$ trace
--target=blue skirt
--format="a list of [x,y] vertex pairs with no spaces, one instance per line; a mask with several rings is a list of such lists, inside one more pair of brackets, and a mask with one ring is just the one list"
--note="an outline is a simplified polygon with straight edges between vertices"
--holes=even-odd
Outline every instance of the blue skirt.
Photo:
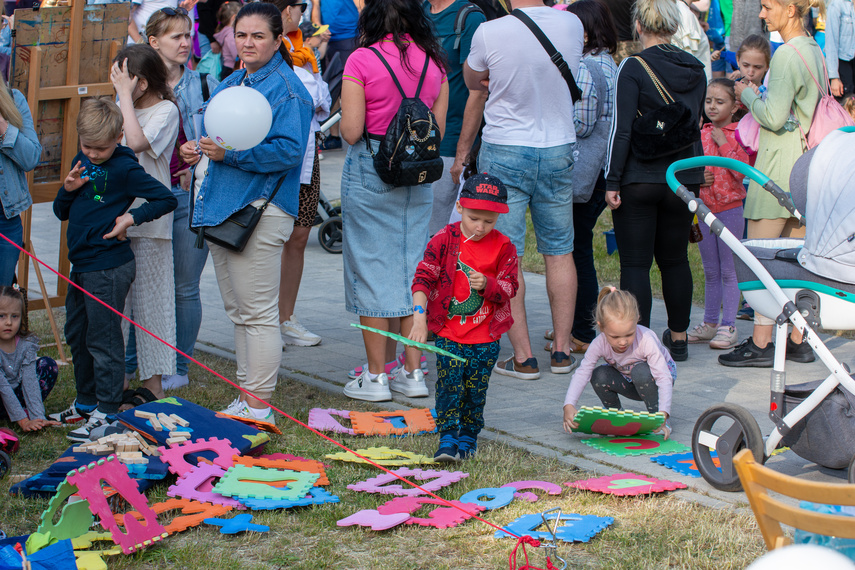
[[[343,262],[346,310],[359,316],[389,318],[412,315],[412,302],[411,288],[416,266],[421,259],[428,241],[428,226],[431,215],[433,199],[431,184],[402,187],[395,187],[382,182],[374,169],[373,160],[363,139],[348,149],[343,169],[341,186],[343,241]],[[371,145],[380,145],[375,141],[371,141]]]

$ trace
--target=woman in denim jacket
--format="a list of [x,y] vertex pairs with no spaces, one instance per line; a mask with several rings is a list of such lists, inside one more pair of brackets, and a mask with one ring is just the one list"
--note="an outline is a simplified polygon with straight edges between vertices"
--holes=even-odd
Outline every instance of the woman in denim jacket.
[[855,8],[850,0],[831,0],[827,5],[825,44],[825,55],[831,87],[831,92],[835,97],[842,98],[855,92]]
[[[203,244],[201,249],[194,246],[196,236],[189,228],[190,183],[193,168],[200,158],[196,151],[196,137],[194,119],[205,103],[202,80],[198,72],[185,66],[191,46],[191,19],[183,8],[157,10],[150,18],[145,29],[149,44],[156,50],[166,65],[169,73],[168,81],[174,92],[182,123],[182,131],[179,135],[179,141],[184,141],[181,156],[173,156],[172,165],[173,174],[172,191],[178,202],[178,207],[174,212],[172,232],[173,257],[175,274],[176,347],[192,357],[202,318],[202,306],[200,296],[200,278],[208,257],[208,248]],[[188,358],[176,353],[177,374],[163,377],[162,383],[164,390],[175,389],[188,384]],[[205,91],[210,96],[219,83],[211,74],[205,77]]]
[[[26,172],[33,170],[38,163],[42,152],[27,101],[20,91],[9,89],[0,77],[0,202],[2,202],[3,214],[0,218],[0,233],[18,245],[23,246],[23,230],[20,215],[33,204],[26,180]],[[14,278],[16,266],[19,256],[19,250],[0,237],[0,285],[11,286]]]
[[[235,37],[239,55],[247,69],[234,73],[219,85],[213,96],[226,88],[240,84],[257,90],[270,101],[273,117],[271,129],[260,145],[244,151],[227,151],[217,146],[206,136],[200,140],[200,147],[210,160],[207,176],[194,202],[191,224],[195,227],[219,225],[235,212],[250,204],[260,206],[282,180],[281,187],[264,212],[244,251],[239,253],[209,244],[227,314],[234,324],[237,367],[237,377],[243,389],[262,400],[268,400],[273,393],[281,360],[282,345],[279,331],[278,306],[281,254],[297,216],[300,168],[306,147],[313,110],[310,96],[291,68],[287,49],[282,43],[282,15],[273,4],[252,3],[244,6],[235,18]],[[275,421],[271,409],[263,402],[242,393],[223,413],[271,422]]]

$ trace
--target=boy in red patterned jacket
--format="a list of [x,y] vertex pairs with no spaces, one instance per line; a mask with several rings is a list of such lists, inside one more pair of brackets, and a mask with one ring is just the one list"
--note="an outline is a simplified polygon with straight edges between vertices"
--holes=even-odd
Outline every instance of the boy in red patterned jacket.
[[462,218],[461,222],[448,225],[432,238],[416,271],[412,287],[414,303],[414,323],[409,339],[424,343],[429,329],[436,335],[436,346],[466,359],[466,363],[441,355],[437,355],[436,410],[440,444],[434,458],[442,463],[472,457],[477,450],[477,436],[484,424],[483,412],[490,375],[500,350],[499,338],[512,326],[510,300],[518,291],[518,260],[515,248],[507,237],[494,229],[499,214],[508,212],[506,187],[498,178],[485,174],[476,174],[465,181],[456,207]]

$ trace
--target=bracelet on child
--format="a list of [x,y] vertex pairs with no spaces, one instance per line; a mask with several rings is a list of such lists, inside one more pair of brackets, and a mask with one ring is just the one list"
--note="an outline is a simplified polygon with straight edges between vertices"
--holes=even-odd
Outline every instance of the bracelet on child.
[[425,309],[423,306],[419,305],[414,305],[413,307],[413,311],[416,313],[423,314],[425,313]]

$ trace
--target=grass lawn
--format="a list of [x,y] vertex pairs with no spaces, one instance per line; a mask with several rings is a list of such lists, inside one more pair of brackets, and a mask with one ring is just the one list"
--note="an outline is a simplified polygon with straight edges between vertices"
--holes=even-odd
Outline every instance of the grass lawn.
[[[620,268],[619,251],[609,256],[606,247],[606,241],[603,232],[613,228],[611,211],[606,209],[601,215],[594,229],[594,257],[600,286],[610,285],[619,286],[620,278]],[[526,251],[521,263],[525,270],[537,273],[544,273],[545,269],[543,258],[536,250],[536,242],[530,216],[527,213]],[[691,268],[694,287],[693,292],[693,302],[699,306],[703,306],[704,300],[704,272],[697,244],[689,244],[689,260]],[[662,298],[661,287],[661,275],[654,261],[650,272],[651,286],[654,298]]]
[[[406,526],[379,533],[355,527],[337,528],[336,521],[363,509],[374,509],[392,497],[350,491],[345,486],[380,474],[374,468],[329,460],[330,491],[342,498],[340,503],[298,509],[254,512],[254,522],[271,526],[270,533],[223,536],[214,527],[202,526],[174,536],[136,555],[112,557],[108,568],[253,568],[461,569],[508,568],[508,556],[516,541],[493,538],[494,529],[474,519],[448,530]],[[741,568],[765,551],[751,513],[707,508],[671,495],[619,498],[565,488],[561,496],[544,497],[535,504],[517,500],[506,508],[486,512],[483,517],[499,526],[508,524],[520,516],[559,506],[564,513],[615,517],[613,525],[586,544],[561,544],[558,552],[572,568],[636,569],[641,568]],[[560,484],[593,476],[557,459],[538,456],[501,444],[482,441],[477,458],[452,467],[469,473],[469,477],[437,493],[447,499],[456,499],[468,491],[520,480],[542,480]],[[11,536],[33,532],[48,500],[8,497],[8,486],[47,467],[69,445],[63,429],[49,429],[40,433],[23,435],[19,452],[13,458],[12,476],[0,482],[0,528]],[[369,406],[282,377],[273,403],[304,422],[311,407],[370,410]],[[273,436],[266,452],[283,452],[318,459],[340,448],[281,417],[282,436]],[[213,376],[194,367],[191,386],[176,391],[176,395],[213,409],[224,407],[234,396],[234,390]],[[353,449],[385,445],[432,456],[437,443],[436,435],[395,439],[341,436],[339,440]],[[49,412],[65,408],[74,396],[72,367],[62,367],[60,381],[46,404]],[[235,363],[200,353],[200,360],[228,377],[234,378]],[[165,500],[169,479],[148,492],[150,502]],[[34,313],[33,326],[45,340],[49,338],[45,319]],[[531,561],[537,567],[546,567],[543,550],[534,551]],[[417,515],[426,516],[424,507]]]

